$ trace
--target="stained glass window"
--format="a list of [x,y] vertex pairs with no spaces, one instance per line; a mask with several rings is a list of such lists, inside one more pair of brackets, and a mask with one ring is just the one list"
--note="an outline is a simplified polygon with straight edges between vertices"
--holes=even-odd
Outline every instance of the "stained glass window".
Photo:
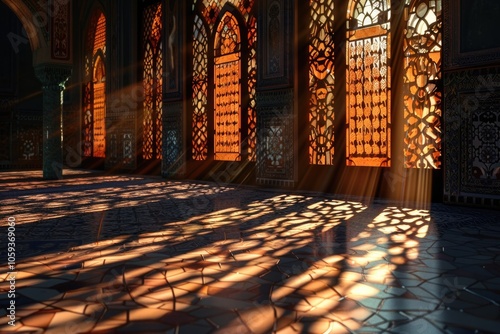
[[144,160],[162,159],[162,89],[163,78],[162,74],[163,68],[163,47],[162,38],[163,32],[162,7],[161,2],[145,7],[143,13],[143,57],[143,85],[144,91],[143,114],[142,124],[143,128],[143,139],[142,156]]
[[404,98],[404,129],[405,135],[404,139],[405,145],[404,152],[406,168],[440,168],[441,144],[441,51],[442,47],[441,22],[441,1],[421,0],[414,3],[409,12],[404,41],[404,63],[405,67],[404,84],[405,91]]
[[[192,89],[193,93],[192,140],[192,156],[194,160],[205,160],[208,156],[208,141],[214,141],[214,160],[241,160],[242,154],[242,145],[247,151],[249,161],[254,161],[256,149],[256,106],[257,46],[256,19],[253,14],[254,0],[229,0],[225,1],[207,0],[195,0],[193,8],[197,13],[195,17],[193,35],[193,76]],[[226,12],[220,22],[217,21],[224,7],[228,3],[233,5],[235,10],[246,23],[246,27],[240,27],[237,19],[232,13]],[[209,140],[208,121],[209,114],[214,116],[214,137]],[[233,52],[228,51],[232,40],[237,37],[238,41]],[[207,66],[213,66],[214,72],[209,84]],[[213,48],[207,44],[210,36],[214,36],[215,43]],[[213,95],[213,110],[208,110],[209,102]],[[245,43],[245,54],[241,54],[242,48],[241,43]],[[245,77],[247,81],[242,86],[241,77]],[[245,37],[241,35],[241,31],[246,31]],[[242,114],[247,118],[242,120]],[[242,128],[247,132],[242,134]]]
[[84,84],[83,91],[83,155],[87,157],[104,158],[106,151],[105,141],[106,133],[105,125],[106,111],[106,69],[105,65],[106,51],[106,20],[104,14],[100,12],[96,12],[91,19],[89,26],[87,42],[87,49],[85,57],[85,75],[88,81]]
[[347,102],[347,144],[346,151],[347,165],[354,166],[373,166],[388,167],[391,163],[391,124],[390,89],[390,10],[390,0],[359,0],[350,2],[348,16],[347,71]]
[[325,165],[329,165],[333,164],[334,146],[334,47],[333,35],[334,29],[333,25],[334,21],[334,2],[327,0],[310,0],[310,8],[311,20],[309,26],[309,84],[310,100],[309,104],[310,108],[309,113],[309,164]]

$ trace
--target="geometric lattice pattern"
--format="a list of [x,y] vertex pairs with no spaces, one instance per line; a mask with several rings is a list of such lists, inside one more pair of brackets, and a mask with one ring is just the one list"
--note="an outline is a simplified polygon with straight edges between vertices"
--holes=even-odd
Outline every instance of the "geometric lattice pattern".
[[309,111],[309,164],[328,165],[333,164],[334,146],[334,33],[334,1],[324,0],[315,1],[311,0],[310,5],[311,20],[309,26],[310,39],[309,40],[309,90],[310,94]]
[[207,113],[208,91],[208,36],[202,20],[199,16],[196,16],[194,21],[193,58],[192,103],[193,107],[192,128],[192,160],[206,160],[208,155],[208,120]]
[[215,55],[214,85],[215,87],[215,117],[214,121],[215,131],[215,160],[236,161],[241,159],[241,154],[240,150],[241,146],[241,87],[240,83],[241,69],[241,43],[238,23],[235,16],[227,12],[221,21],[217,30],[214,49]]
[[104,158],[106,154],[106,130],[105,126],[106,112],[106,71],[105,67],[106,55],[106,18],[102,12],[96,12],[90,22],[88,33],[85,60],[86,58],[85,73],[87,82],[83,87],[83,110],[82,114],[83,122],[83,156],[87,157]]
[[144,160],[151,160],[155,159],[160,160],[162,156],[162,95],[163,47],[162,43],[163,25],[162,4],[159,2],[146,7],[143,12],[143,82],[144,94],[142,127],[143,125],[143,139],[142,156]]
[[441,74],[442,27],[441,16],[441,1],[420,0],[416,2],[410,10],[409,18],[407,23],[404,44],[405,65],[404,86],[405,90],[404,99],[404,131],[405,135],[404,144],[405,168],[429,168],[438,169],[441,165],[441,117],[442,113],[441,106],[442,93]]
[[93,103],[93,109],[94,113],[93,124],[93,157],[105,158],[105,113],[106,109],[105,92],[106,87],[105,80],[105,68],[104,61],[101,56],[98,56],[95,62],[94,67]]
[[384,1],[354,1],[355,15],[349,20],[350,28],[348,32],[347,59],[347,145],[346,149],[347,165],[357,166],[389,167],[391,162],[391,153],[390,80],[390,69],[389,65],[390,51],[389,19],[388,4]]
[[468,156],[470,160],[471,171],[466,171],[471,174],[472,178],[479,180],[485,184],[500,180],[500,96],[497,92],[492,98],[488,99],[489,105],[482,106],[472,112],[471,121],[468,127],[468,141],[469,149]]
[[248,20],[247,28],[248,30],[248,70],[247,74],[248,76],[248,160],[252,161],[256,161],[256,122],[257,124],[256,115],[256,93],[257,71],[257,31],[256,27],[257,23],[257,19],[252,15]]
[[210,27],[212,30],[219,14],[226,3],[232,4],[234,6],[238,9],[240,13],[247,22],[252,15],[252,11],[254,6],[255,0],[228,0],[224,1],[216,0],[194,0],[194,4],[198,3],[199,8],[204,20]]
[[[240,39],[240,28],[247,33],[243,41],[247,43],[245,55],[238,55],[239,68],[230,67],[241,76],[244,69],[247,80],[244,84],[240,82],[241,77],[238,78],[238,109],[240,110],[239,131],[243,128],[247,128],[246,133],[238,133],[238,159],[241,159],[241,146],[242,141],[246,142],[248,159],[252,161],[256,160],[256,126],[257,122],[256,111],[257,50],[257,20],[253,13],[255,0],[229,0],[225,1],[207,0],[193,0],[195,13],[193,41],[193,78],[192,87],[193,91],[192,142],[192,156],[194,160],[205,160],[208,156],[208,119],[210,114],[219,117],[226,112],[208,111],[207,109],[210,104],[216,110],[218,102],[209,103],[211,96],[217,99],[217,93],[221,98],[221,87],[217,88],[216,77],[210,79],[214,84],[213,90],[219,89],[219,93],[209,91],[207,66],[214,66],[214,77],[217,70],[215,50],[213,54],[208,43],[209,38],[217,35],[216,29],[225,26],[220,24],[215,28],[216,22],[225,4],[232,4],[238,11],[242,18],[246,23],[246,27],[238,27],[238,20],[234,19],[234,25]],[[214,143],[219,149],[231,142],[235,143],[235,138],[226,137],[219,140],[214,138]],[[246,120],[241,119],[242,111],[246,111]],[[231,157],[227,156],[223,160],[234,160],[234,153]],[[235,148],[223,148],[232,152],[236,152]],[[219,65],[228,60],[219,59]],[[242,105],[241,96],[243,97],[246,104]],[[222,49],[231,45],[220,45]],[[228,97],[232,94],[236,98],[236,93],[232,92]],[[222,159],[219,153],[217,160]],[[229,83],[224,83],[228,85],[225,89],[229,88]],[[231,42],[227,38],[225,42]],[[246,122],[245,126],[240,122]],[[214,59],[210,55],[214,54]],[[230,66],[227,62],[225,66]],[[241,91],[243,86],[245,91]],[[216,122],[214,118],[214,127]]]
[[355,28],[366,27],[378,24],[389,22],[390,4],[389,6],[390,1],[386,0],[355,0],[350,3],[349,7],[349,11],[351,14],[351,22],[352,26],[349,28]]
[[296,142],[294,138],[294,110],[293,106],[294,102],[293,88],[259,92],[258,99],[259,103],[258,134],[258,163],[256,164],[257,174],[257,184],[266,185],[293,187],[295,183],[294,178],[295,167],[294,158],[294,146]]
[[93,106],[92,99],[92,82],[89,82],[83,85],[83,98],[82,121],[83,127],[82,131],[83,141],[83,146],[82,148],[84,157],[92,157],[92,150],[93,142],[92,144],[93,132],[93,114],[92,110]]

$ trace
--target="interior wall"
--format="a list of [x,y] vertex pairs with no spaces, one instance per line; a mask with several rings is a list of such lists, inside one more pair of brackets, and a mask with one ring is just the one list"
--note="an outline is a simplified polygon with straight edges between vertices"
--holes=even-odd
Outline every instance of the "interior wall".
[[500,40],[498,36],[498,18],[500,14],[500,6],[496,1],[480,0],[472,2],[446,0],[445,5],[445,25],[444,38],[445,42],[444,59],[444,87],[445,99],[444,122],[445,155],[444,166],[444,201],[450,203],[486,206],[500,208],[500,67],[498,61],[500,57]]

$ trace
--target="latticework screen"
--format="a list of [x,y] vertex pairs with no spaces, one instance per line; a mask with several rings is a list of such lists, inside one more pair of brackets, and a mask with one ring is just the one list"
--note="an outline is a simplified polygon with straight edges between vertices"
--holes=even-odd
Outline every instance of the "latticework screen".
[[143,137],[142,156],[144,160],[162,159],[162,91],[163,49],[162,45],[163,23],[162,7],[161,2],[145,7],[143,14],[143,49],[143,85],[144,91],[143,114],[142,127],[143,125]]
[[214,159],[232,161],[241,160],[241,87],[240,83],[241,69],[241,53],[240,46],[241,42],[239,28],[236,18],[228,12],[217,28],[215,46],[215,71],[214,75],[215,116],[214,122],[215,130],[215,154]]
[[351,8],[354,14],[349,21],[347,53],[347,149],[346,153],[347,165],[360,166],[388,167],[391,163],[391,118],[390,95],[390,37],[389,30],[390,14],[389,3],[384,0],[353,1]]
[[193,97],[192,101],[193,105],[192,132],[192,156],[194,160],[206,160],[208,155],[208,118],[207,113],[208,91],[208,39],[207,32],[200,17],[196,16],[194,23],[193,56],[193,79],[192,83]]
[[405,68],[404,83],[405,87],[404,104],[404,128],[405,134],[404,143],[405,168],[429,168],[436,169],[441,167],[441,101],[442,97],[441,78],[441,52],[442,48],[441,21],[441,1],[422,0],[416,2],[409,12],[404,42]]
[[106,155],[106,130],[105,126],[106,112],[106,67],[105,63],[106,51],[106,19],[103,13],[97,12],[92,18],[89,25],[87,43],[85,72],[88,82],[84,85],[83,94],[83,156],[87,157],[104,158]]
[[310,0],[310,10],[311,20],[309,26],[310,37],[309,42],[309,90],[310,94],[309,111],[309,164],[330,165],[333,163],[334,147],[334,42],[333,38],[334,26],[334,2],[326,0]]

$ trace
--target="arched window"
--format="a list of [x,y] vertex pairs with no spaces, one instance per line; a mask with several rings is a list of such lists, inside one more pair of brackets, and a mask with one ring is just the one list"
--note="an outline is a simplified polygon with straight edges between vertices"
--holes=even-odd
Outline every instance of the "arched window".
[[106,153],[106,129],[105,124],[106,110],[106,18],[102,12],[96,12],[92,17],[89,25],[86,49],[86,66],[85,71],[86,83],[84,86],[83,107],[83,153],[84,157],[104,158]]
[[405,167],[410,168],[440,168],[441,144],[441,52],[442,46],[441,23],[441,1],[419,0],[414,2],[410,8],[405,32],[404,45],[404,64],[405,68],[404,83],[405,93],[404,97]]
[[142,70],[144,94],[142,121],[143,142],[142,149],[142,158],[145,160],[160,160],[162,157],[162,109],[163,99],[162,95],[163,55],[163,23],[162,4],[159,2],[145,7],[143,11],[143,72]]
[[310,164],[324,165],[329,165],[333,164],[334,146],[334,44],[333,38],[334,32],[334,2],[327,0],[310,0],[310,10],[311,20],[309,26],[309,84],[310,100],[309,104],[310,108],[309,113],[309,160]]
[[226,13],[219,24],[216,31],[214,53],[214,98],[215,96],[214,120],[215,136],[214,134],[215,151],[214,160],[236,161],[241,160],[241,88],[240,80],[241,74],[241,41],[238,23],[235,17],[231,13]]
[[391,113],[390,88],[391,84],[390,63],[390,0],[356,0],[350,2],[348,7],[347,76],[347,102],[347,141],[346,153],[347,165],[354,166],[373,166],[388,167],[391,163]]
[[[256,128],[255,95],[257,59],[256,46],[256,17],[252,14],[255,0],[229,0],[225,1],[205,0],[194,0],[195,16],[193,34],[193,47],[192,116],[191,151],[193,160],[207,160],[213,154],[213,160],[238,161],[244,158],[254,162],[256,147]],[[208,129],[213,122],[213,132]],[[211,147],[210,142],[213,142],[213,153]],[[209,40],[214,42],[209,46]]]

